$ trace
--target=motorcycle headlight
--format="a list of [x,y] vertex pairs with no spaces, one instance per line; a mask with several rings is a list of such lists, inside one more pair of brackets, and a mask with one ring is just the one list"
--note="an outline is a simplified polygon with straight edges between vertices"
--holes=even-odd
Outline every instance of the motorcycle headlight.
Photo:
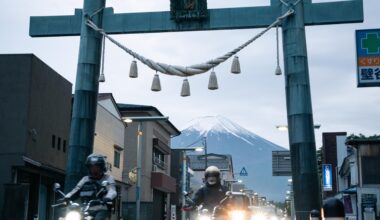
[[203,215],[199,217],[199,220],[211,220],[211,217],[206,215]]
[[241,210],[232,210],[234,211],[229,211],[228,213],[231,219],[232,220],[244,220],[245,218],[246,212]]
[[261,214],[256,214],[252,216],[251,219],[252,220],[266,220],[266,219],[265,215]]
[[276,216],[271,216],[270,220],[278,220],[278,217]]
[[69,211],[66,215],[65,220],[81,220],[81,216],[79,212],[75,211]]

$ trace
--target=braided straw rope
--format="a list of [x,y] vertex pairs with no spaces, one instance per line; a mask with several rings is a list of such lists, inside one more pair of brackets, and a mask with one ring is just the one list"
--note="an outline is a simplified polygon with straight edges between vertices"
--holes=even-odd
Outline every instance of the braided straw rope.
[[135,58],[151,68],[156,71],[169,75],[174,75],[182,77],[186,77],[204,73],[222,63],[260,37],[269,30],[274,27],[281,23],[282,20],[294,13],[294,10],[291,9],[283,15],[277,18],[272,24],[237,48],[215,59],[210,60],[204,63],[192,65],[186,67],[173,65],[169,65],[164,63],[159,63],[140,55],[128,48],[123,45],[107,34],[104,30],[100,28],[88,18],[86,22],[87,25],[104,36],[106,38],[119,47]]

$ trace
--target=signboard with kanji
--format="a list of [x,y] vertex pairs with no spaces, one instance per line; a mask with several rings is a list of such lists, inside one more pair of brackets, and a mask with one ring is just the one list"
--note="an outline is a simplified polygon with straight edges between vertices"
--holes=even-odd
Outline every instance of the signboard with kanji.
[[356,43],[357,65],[357,73],[358,87],[367,87],[380,86],[380,29],[371,29],[369,30],[356,30]]
[[333,185],[332,180],[333,182],[332,175],[332,165],[330,164],[322,164],[323,183],[323,191],[332,191],[332,187]]
[[195,20],[202,20],[208,17],[207,4],[207,0],[171,0],[171,6],[170,4],[171,12],[171,19],[172,19],[178,22],[188,21]]

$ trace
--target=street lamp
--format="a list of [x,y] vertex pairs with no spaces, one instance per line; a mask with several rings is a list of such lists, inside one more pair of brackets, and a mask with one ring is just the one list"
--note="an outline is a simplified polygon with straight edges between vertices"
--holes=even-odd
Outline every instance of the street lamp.
[[204,136],[203,139],[203,144],[205,152],[205,170],[206,170],[208,166],[208,162],[207,157],[208,157],[207,152],[207,136]]
[[[182,181],[181,188],[182,202],[182,206],[185,205],[186,201],[184,192],[186,188],[186,184],[187,180],[186,177],[187,172],[188,172],[186,168],[187,166],[187,160],[186,151],[192,151],[201,152],[205,150],[205,148],[203,147],[195,147],[191,148],[186,148],[172,149],[175,150],[179,150],[183,152],[182,155],[182,159],[183,163],[182,168]],[[185,220],[186,218],[186,214],[184,210],[182,208],[181,213],[181,220]]]
[[169,117],[163,116],[142,116],[140,117],[124,117],[123,120],[125,123],[129,123],[138,122],[138,127],[137,138],[138,136],[137,143],[137,165],[136,169],[137,173],[136,192],[136,220],[140,220],[140,207],[141,199],[140,195],[141,191],[141,167],[142,155],[141,150],[142,146],[142,134],[143,136],[142,129],[142,123],[144,122],[159,121],[167,121]]

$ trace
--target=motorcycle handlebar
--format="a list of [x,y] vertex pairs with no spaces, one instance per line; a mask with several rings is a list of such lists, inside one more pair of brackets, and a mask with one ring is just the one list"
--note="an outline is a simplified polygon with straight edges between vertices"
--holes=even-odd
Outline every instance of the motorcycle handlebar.
[[67,205],[67,203],[65,202],[60,203],[51,205],[52,208],[60,206]]

